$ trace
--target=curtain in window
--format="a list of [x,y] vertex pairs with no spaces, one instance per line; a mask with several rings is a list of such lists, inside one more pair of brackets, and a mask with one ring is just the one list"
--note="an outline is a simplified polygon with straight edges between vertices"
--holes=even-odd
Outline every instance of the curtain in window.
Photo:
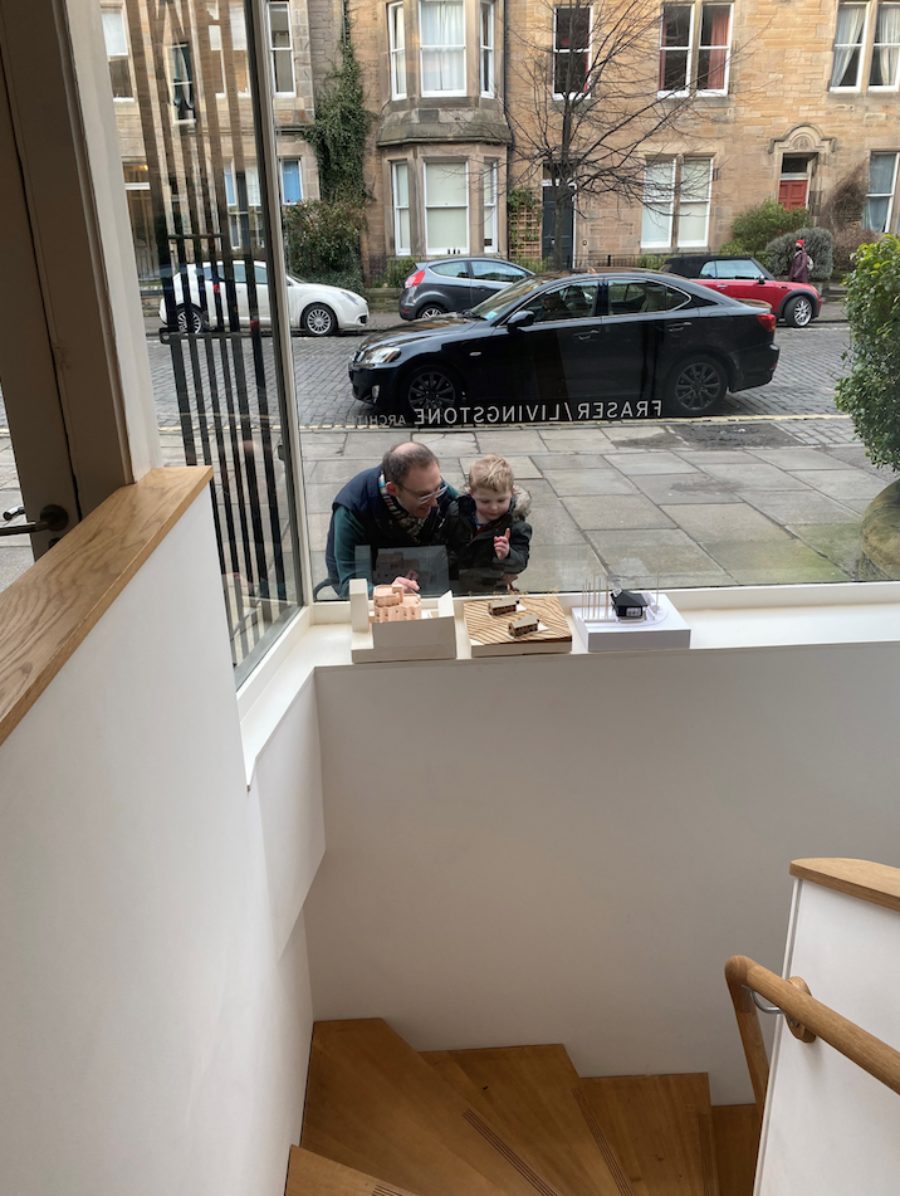
[[872,154],[870,159],[869,190],[864,217],[864,223],[867,228],[879,232],[887,232],[896,172],[897,154]]
[[671,242],[671,238],[675,160],[649,162],[646,168],[644,190],[644,204],[642,216],[641,245],[646,246],[668,246]]
[[698,86],[700,90],[725,91],[731,5],[705,5],[702,11],[702,20],[701,43],[698,67]]
[[865,21],[865,5],[844,5],[839,7],[834,52],[834,62],[830,87],[855,87],[863,28]]
[[686,159],[683,164],[679,197],[678,234],[677,238],[679,246],[704,246],[707,241],[707,229],[710,199],[710,189],[712,169],[712,161],[708,159]]
[[464,10],[462,0],[422,0],[420,7],[420,33],[422,52],[422,88],[424,92],[465,92]]
[[871,83],[875,86],[896,86],[900,51],[900,4],[882,4],[879,9],[875,41],[876,47],[874,52]]
[[397,255],[410,252],[411,241],[410,232],[409,189],[408,164],[404,163],[393,163],[393,195],[395,222],[395,241],[394,250]]
[[468,252],[468,240],[467,171],[464,163],[426,163],[425,169],[427,202],[426,219],[427,248],[429,252],[445,253],[455,251]]
[[106,9],[102,11],[102,23],[108,57],[119,57],[126,56],[128,52],[124,26],[123,14],[121,9],[110,10]]

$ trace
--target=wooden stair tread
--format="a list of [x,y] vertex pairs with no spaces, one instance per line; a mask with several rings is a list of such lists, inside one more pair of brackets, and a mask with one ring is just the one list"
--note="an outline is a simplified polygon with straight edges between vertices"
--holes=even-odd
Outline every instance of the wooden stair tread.
[[754,1186],[761,1126],[758,1112],[754,1104],[726,1106],[712,1106],[712,1117],[720,1190],[721,1196],[752,1196]]
[[511,1145],[566,1196],[631,1196],[632,1190],[616,1158],[611,1158],[608,1145],[605,1154],[585,1119],[577,1097],[580,1079],[565,1049],[560,1045],[540,1045],[422,1053],[424,1057],[447,1082],[453,1085],[483,1113]]
[[558,1196],[554,1189],[530,1168],[474,1108],[381,1019],[319,1022],[314,1026],[301,1146],[363,1173],[380,1176],[383,1183],[405,1187],[426,1196]]
[[605,1077],[581,1080],[581,1091],[586,1104],[608,1137],[628,1176],[636,1196],[719,1196],[708,1079],[705,1074]]
[[383,1183],[382,1181],[302,1148],[293,1146],[291,1150],[285,1196],[417,1196],[407,1189]]

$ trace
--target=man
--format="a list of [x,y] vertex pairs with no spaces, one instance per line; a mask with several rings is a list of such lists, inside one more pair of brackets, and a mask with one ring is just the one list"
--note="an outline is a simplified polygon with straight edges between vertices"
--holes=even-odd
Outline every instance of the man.
[[[424,445],[407,442],[394,446],[385,453],[381,465],[363,471],[350,480],[338,493],[333,503],[326,549],[326,561],[330,580],[341,598],[348,596],[350,579],[359,575],[356,558],[357,547],[371,547],[374,555],[380,548],[422,547],[439,543],[447,507],[458,493],[443,481],[437,456]],[[393,583],[414,592],[420,588],[414,579],[403,577]]]

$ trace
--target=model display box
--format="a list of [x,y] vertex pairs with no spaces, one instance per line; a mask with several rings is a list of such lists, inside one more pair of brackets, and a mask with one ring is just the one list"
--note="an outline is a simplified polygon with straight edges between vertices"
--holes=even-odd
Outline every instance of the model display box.
[[[413,605],[401,597],[392,599],[389,587],[375,587],[379,594],[370,601],[366,579],[354,579],[349,583],[352,630],[351,658],[354,663],[451,659],[457,658],[456,624],[452,594],[448,592],[435,599],[421,599]],[[387,613],[392,611],[403,616],[393,618]]]
[[666,595],[645,595],[648,601],[643,618],[621,618],[616,615],[614,605],[603,596],[598,599],[597,594],[589,595],[581,607],[573,607],[571,614],[577,632],[588,652],[686,648],[690,646],[691,629]]
[[[519,595],[516,611],[502,614],[491,614],[490,600],[465,602],[464,616],[472,657],[571,652],[572,632],[567,616],[558,598]],[[539,630],[519,636],[510,633],[510,624],[516,617],[532,613],[538,620]]]

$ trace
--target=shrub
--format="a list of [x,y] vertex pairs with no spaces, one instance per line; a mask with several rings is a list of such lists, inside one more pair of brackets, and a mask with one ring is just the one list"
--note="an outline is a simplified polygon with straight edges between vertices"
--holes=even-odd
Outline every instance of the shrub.
[[732,225],[732,242],[737,248],[728,248],[727,253],[746,253],[757,256],[762,254],[769,243],[777,236],[800,229],[809,221],[809,212],[805,209],[787,209],[770,199],[755,207],[748,209],[736,217]]
[[813,263],[813,267],[810,271],[810,279],[826,280],[831,278],[833,271],[833,236],[829,230],[821,228],[801,228],[793,232],[777,237],[767,244],[763,252],[765,263],[773,274],[780,276],[788,276],[797,238],[804,238],[805,247]]
[[836,234],[841,231],[861,226],[867,193],[868,178],[865,169],[861,166],[843,177],[835,186],[821,210],[819,223]]
[[855,268],[848,277],[847,307],[852,347],[844,358],[850,365],[850,373],[837,382],[835,402],[838,408],[851,416],[855,429],[872,463],[900,470],[900,235],[887,235],[877,242],[861,245],[857,253]]
[[653,270],[661,270],[667,258],[667,255],[653,254],[646,253],[639,255],[637,262],[638,268]]
[[417,263],[415,259],[410,257],[389,258],[386,264],[382,282],[384,286],[394,288],[402,288],[406,279],[415,269]]
[[517,256],[510,259],[516,264],[536,274],[545,273],[551,269],[549,259],[544,259],[539,257]]
[[855,255],[860,245],[877,241],[881,235],[858,225],[839,229],[834,235],[834,273],[841,276],[853,269],[855,262]]
[[283,210],[284,236],[288,270],[306,279],[359,290],[363,286],[360,254],[360,233],[365,224],[362,209],[353,203],[312,201],[287,206]]
[[342,39],[340,63],[327,78],[322,95],[316,100],[316,116],[304,134],[316,152],[321,192],[324,200],[334,203],[348,202],[362,204],[367,198],[363,169],[365,143],[372,118],[365,108],[362,74],[349,37]]

